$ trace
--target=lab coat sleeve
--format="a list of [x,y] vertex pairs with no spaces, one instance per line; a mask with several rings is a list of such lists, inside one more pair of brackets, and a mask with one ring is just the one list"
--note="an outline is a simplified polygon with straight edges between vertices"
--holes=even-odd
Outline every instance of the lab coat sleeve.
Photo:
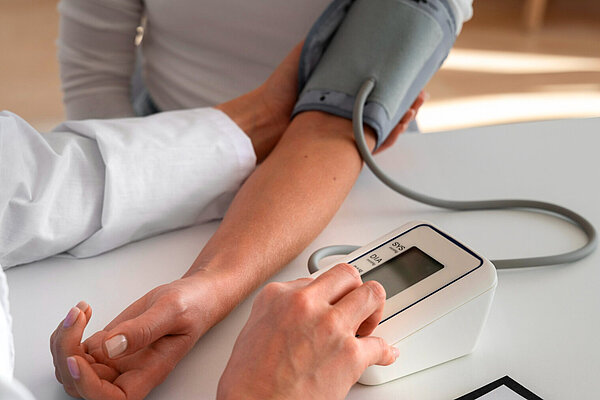
[[73,0],[61,0],[58,6],[60,17],[59,37],[57,43],[64,102],[68,119],[105,118],[132,117],[134,113],[130,99],[130,82],[135,63],[135,43],[136,29],[141,23],[143,12],[143,2],[139,0],[95,0],[91,1]]
[[12,331],[12,319],[10,314],[8,298],[8,288],[6,276],[0,267],[0,399],[21,400],[35,400],[30,392],[14,378],[13,374],[14,370],[14,345]]
[[64,123],[50,133],[40,134],[22,119],[8,111],[0,113],[0,261],[4,268],[41,259],[63,252],[79,257],[93,256],[130,242],[171,230],[222,217],[237,190],[254,168],[256,159],[250,140],[238,126],[221,111],[207,108],[162,113],[143,118],[73,121]]

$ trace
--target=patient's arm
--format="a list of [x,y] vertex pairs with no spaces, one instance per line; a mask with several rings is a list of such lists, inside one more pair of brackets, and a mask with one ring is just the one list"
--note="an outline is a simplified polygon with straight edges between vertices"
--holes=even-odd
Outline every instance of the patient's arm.
[[[214,274],[217,281],[222,281],[219,317],[223,316],[250,292],[304,249],[326,225],[339,207],[354,183],[361,169],[361,160],[352,138],[351,121],[317,112],[307,112],[296,117],[274,150],[249,178],[240,190],[217,231],[202,251],[186,276],[191,278],[207,273]],[[372,147],[375,141],[372,135],[368,135],[368,142]]]
[[[361,160],[353,141],[350,121],[318,112],[307,112],[296,117],[272,152],[247,180],[233,202],[219,228],[182,279],[155,289],[130,306],[103,330],[84,342],[85,356],[77,340],[65,343],[65,329],[59,328],[52,339],[53,352],[58,374],[69,393],[87,398],[120,399],[141,399],[155,386],[159,384],[204,333],[223,318],[253,290],[305,248],[328,223],[350,190],[361,169]],[[375,142],[372,134],[368,134],[367,141],[371,147]],[[71,361],[71,370],[67,362],[67,356],[80,355]]]
[[[92,399],[141,399],[154,387],[160,383],[206,331],[222,319],[253,290],[292,259],[312,241],[331,219],[352,187],[361,169],[361,160],[352,137],[351,121],[318,112],[306,112],[295,117],[275,147],[240,189],[218,229],[183,278],[154,289],[126,309],[102,331],[96,333],[81,345],[66,333],[67,329],[58,327],[51,344],[58,377],[70,394]],[[397,136],[413,116],[422,101],[421,96],[391,137]],[[372,132],[368,131],[367,141],[372,148],[375,142]],[[231,113],[230,104],[220,107],[226,113]],[[67,356],[79,356],[67,363]]]

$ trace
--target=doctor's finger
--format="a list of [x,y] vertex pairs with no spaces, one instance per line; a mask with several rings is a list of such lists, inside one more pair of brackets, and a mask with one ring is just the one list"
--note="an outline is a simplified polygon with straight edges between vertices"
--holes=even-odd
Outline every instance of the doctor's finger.
[[315,280],[312,278],[306,277],[308,278],[301,278],[291,281],[285,282],[284,284],[287,288],[292,289],[299,289],[303,288],[307,286]]
[[150,308],[140,315],[130,320],[125,321],[118,325],[108,332],[103,343],[103,351],[108,358],[113,359],[132,354],[148,346],[164,336],[171,334],[179,333],[180,324],[181,320],[180,315],[167,301],[161,301],[153,304]]
[[318,277],[306,287],[306,290],[313,294],[318,298],[323,299],[333,305],[350,292],[361,285],[362,281],[359,273],[354,267],[348,264],[338,264]]
[[339,314],[344,320],[345,326],[351,329],[353,334],[358,334],[362,336],[369,335],[375,328],[382,317],[385,300],[385,290],[377,281],[367,281],[358,288],[349,293],[336,303],[334,306]]
[[366,337],[357,339],[360,349],[359,354],[363,357],[364,365],[383,365],[381,366],[389,365],[395,362],[399,355],[399,350],[396,348],[387,344],[385,340],[379,337],[368,336],[370,337]]

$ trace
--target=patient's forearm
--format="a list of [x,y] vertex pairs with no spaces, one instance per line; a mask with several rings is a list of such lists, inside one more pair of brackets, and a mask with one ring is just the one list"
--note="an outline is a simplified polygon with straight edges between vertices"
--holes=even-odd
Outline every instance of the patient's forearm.
[[[331,219],[352,187],[360,171],[362,163],[352,137],[351,121],[318,112],[307,112],[296,117],[273,151],[248,179],[236,196],[219,228],[200,254],[186,276],[207,273],[217,277],[218,292],[224,294],[219,300],[219,313],[222,318],[254,289],[280,268],[287,264],[315,238]],[[369,132],[367,139],[370,146],[374,146],[374,136]]]

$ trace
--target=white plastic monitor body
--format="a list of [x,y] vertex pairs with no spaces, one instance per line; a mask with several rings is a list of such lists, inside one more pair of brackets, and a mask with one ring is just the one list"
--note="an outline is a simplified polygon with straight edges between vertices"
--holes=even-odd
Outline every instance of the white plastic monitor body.
[[399,358],[390,366],[372,366],[365,371],[359,380],[362,384],[375,385],[387,382],[468,354],[474,349],[489,312],[497,283],[496,269],[491,262],[432,224],[424,221],[413,221],[378,239],[323,268],[311,276],[316,277],[339,263],[348,263],[357,268],[364,280],[377,280],[386,288],[387,296],[382,321],[371,335],[381,337],[401,350]]

